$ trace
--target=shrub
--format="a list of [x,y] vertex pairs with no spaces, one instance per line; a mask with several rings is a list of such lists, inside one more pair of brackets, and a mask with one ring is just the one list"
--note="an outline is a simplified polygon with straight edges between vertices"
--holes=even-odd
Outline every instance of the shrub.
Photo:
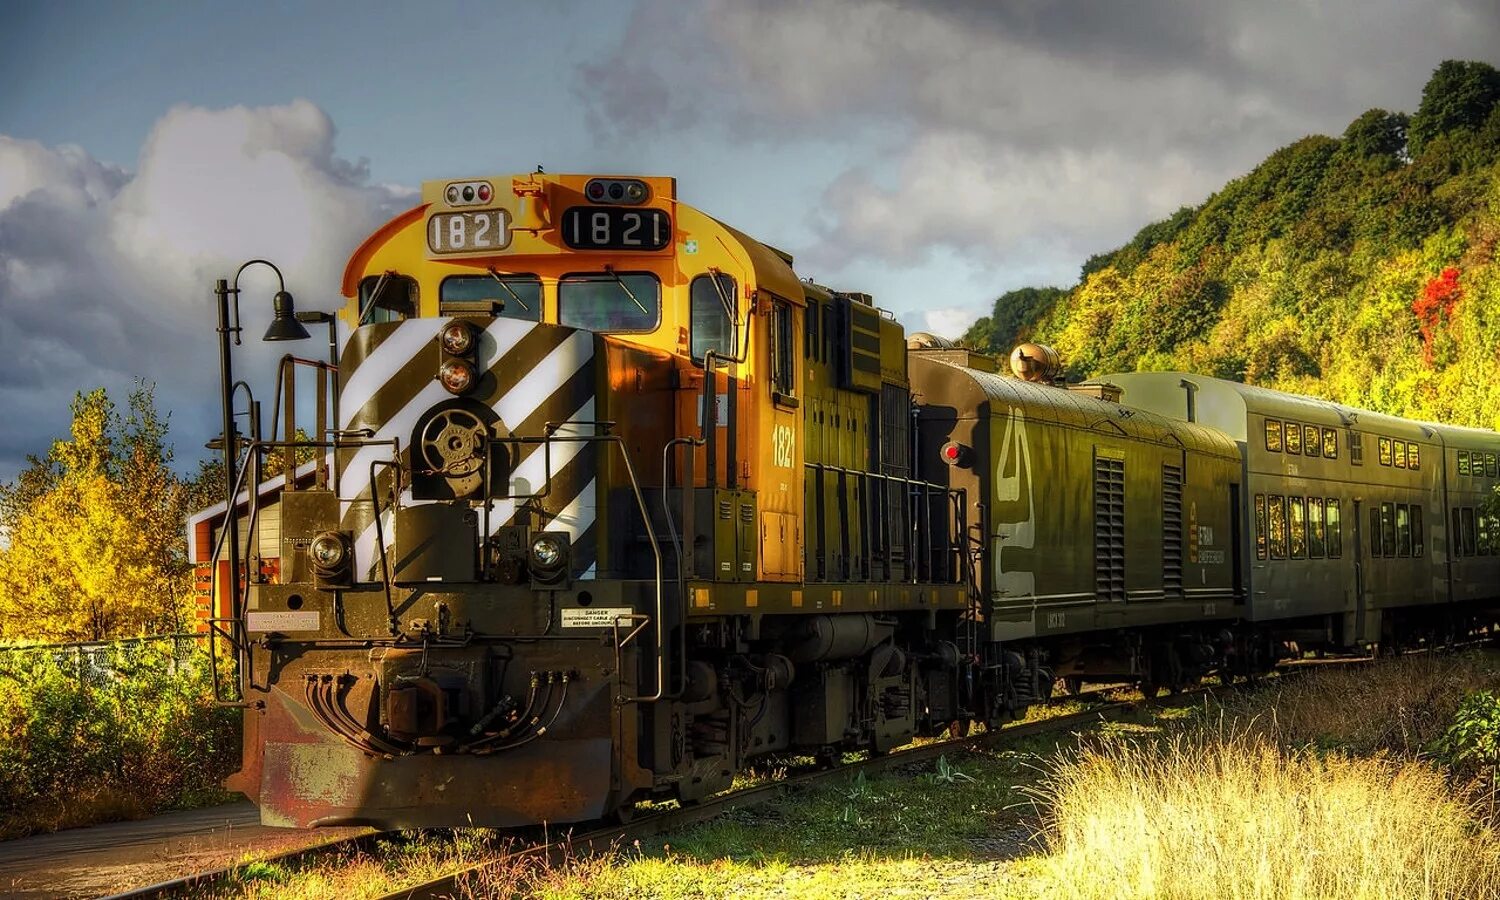
[[228,798],[218,783],[238,766],[240,712],[213,705],[209,661],[202,644],[190,640],[124,642],[97,650],[9,650],[0,654],[0,837],[149,814],[166,809],[201,805]]

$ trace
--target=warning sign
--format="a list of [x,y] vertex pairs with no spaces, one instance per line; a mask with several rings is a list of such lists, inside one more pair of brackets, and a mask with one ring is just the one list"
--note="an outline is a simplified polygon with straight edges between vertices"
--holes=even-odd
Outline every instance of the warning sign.
[[561,610],[561,626],[565,628],[606,628],[614,626],[617,620],[621,620],[623,624],[629,620],[624,618],[630,616],[635,612],[631,607],[592,607],[590,608],[570,608]]

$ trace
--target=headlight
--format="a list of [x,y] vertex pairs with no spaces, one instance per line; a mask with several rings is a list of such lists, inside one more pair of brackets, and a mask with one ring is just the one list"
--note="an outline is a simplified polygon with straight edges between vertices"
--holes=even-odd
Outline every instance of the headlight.
[[533,564],[542,569],[554,569],[561,565],[564,555],[564,549],[561,541],[556,537],[549,535],[540,535],[531,543],[531,553]]
[[444,362],[440,368],[438,377],[445,389],[454,394],[463,394],[475,385],[476,375],[474,366],[465,359],[451,359]]
[[342,536],[335,532],[324,532],[315,537],[308,548],[309,555],[315,567],[320,570],[329,571],[338,569],[347,559],[347,548]]
[[475,333],[473,327],[466,322],[456,321],[445,326],[441,333],[441,344],[444,351],[455,356],[463,356],[468,354],[474,346],[475,340]]

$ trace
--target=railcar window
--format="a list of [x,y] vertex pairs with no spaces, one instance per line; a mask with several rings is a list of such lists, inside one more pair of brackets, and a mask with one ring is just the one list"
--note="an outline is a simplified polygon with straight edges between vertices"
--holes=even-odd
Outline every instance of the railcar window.
[[1493,452],[1487,452],[1485,458],[1486,476],[1493,478],[1500,474],[1500,458],[1497,458],[1497,454]]
[[736,280],[728,274],[695,276],[690,286],[690,336],[691,354],[695,360],[702,360],[711,348],[719,358],[735,356],[737,349],[733,338],[736,295]]
[[1338,457],[1338,446],[1337,431],[1332,428],[1322,428],[1322,446],[1323,454],[1326,458],[1335,459]]
[[1459,450],[1457,457],[1457,462],[1458,474],[1462,476],[1466,476],[1470,475],[1470,461],[1468,451]]
[[1382,542],[1381,513],[1380,508],[1373,505],[1370,509],[1370,526],[1369,530],[1371,555],[1375,557],[1384,556]]
[[1302,432],[1300,427],[1296,423],[1288,422],[1285,425],[1285,440],[1286,452],[1293,454],[1300,454],[1302,451],[1301,440]]
[[652,331],[658,326],[661,314],[661,285],[656,276],[649,273],[620,273],[605,272],[568,275],[560,279],[558,287],[558,314],[560,324],[590,331],[627,333]]
[[1288,497],[1289,513],[1290,557],[1294,559],[1300,559],[1307,557],[1306,511],[1303,497]]
[[1310,456],[1318,456],[1320,452],[1320,429],[1316,426],[1306,424],[1303,428],[1303,440],[1304,452]]
[[1415,443],[1408,444],[1408,467],[1411,469],[1420,469],[1420,454],[1419,445]]
[[1452,517],[1451,532],[1449,536],[1450,556],[1464,556],[1462,537],[1461,518],[1461,509],[1455,506],[1452,510]]
[[1309,496],[1308,501],[1308,559],[1322,559],[1328,552],[1328,523],[1323,517],[1323,496]]
[[542,305],[542,284],[535,275],[504,275],[497,277],[486,275],[449,276],[442,281],[439,287],[440,313],[442,304],[452,302],[466,302],[489,301],[497,305],[501,317],[533,321],[540,321]]
[[1307,498],[1309,531],[1308,532],[1308,558],[1324,558],[1326,553],[1326,525],[1324,509],[1324,502],[1322,498],[1311,497]]
[[1386,437],[1380,437],[1378,440],[1378,452],[1380,465],[1385,466],[1391,466],[1393,457],[1392,440]]
[[1272,559],[1285,559],[1287,555],[1287,538],[1285,497],[1273,495],[1269,499],[1270,503],[1269,512],[1270,554]]
[[1340,501],[1335,498],[1328,498],[1326,502],[1327,544],[1327,554],[1329,558],[1340,558],[1342,554],[1342,546]]
[[1492,554],[1492,535],[1490,525],[1490,517],[1482,514],[1476,516],[1476,525],[1478,533],[1477,547],[1478,555],[1485,556]]
[[1410,557],[1412,553],[1412,538],[1411,533],[1410,510],[1409,506],[1405,504],[1397,504],[1395,509],[1397,555],[1401,557]]
[[790,398],[795,392],[793,348],[794,342],[793,310],[791,305],[784,301],[775,301],[772,311],[772,342],[773,370],[772,388],[775,393]]
[[1395,557],[1397,543],[1396,538],[1394,503],[1381,503],[1381,521],[1382,555],[1386,557]]
[[1282,423],[1279,421],[1267,420],[1265,423],[1265,441],[1267,450],[1273,452],[1281,452],[1283,449],[1282,430]]
[[1363,465],[1363,450],[1362,433],[1352,430],[1350,440],[1350,460],[1353,465]]
[[1256,558],[1262,560],[1266,560],[1268,555],[1267,532],[1267,508],[1265,495],[1257,494],[1254,498],[1254,510],[1256,529]]
[[1425,533],[1423,521],[1423,508],[1419,505],[1412,505],[1410,509],[1412,542],[1412,556],[1421,557],[1425,554]]
[[359,287],[361,324],[372,324],[399,321],[417,315],[418,284],[413,277],[392,273],[379,276],[369,276],[361,280]]
[[1396,468],[1407,468],[1407,463],[1406,442],[1397,440],[1394,444],[1394,464]]
[[1462,507],[1461,512],[1461,529],[1464,555],[1471,557],[1477,555],[1475,520],[1475,510],[1471,507]]

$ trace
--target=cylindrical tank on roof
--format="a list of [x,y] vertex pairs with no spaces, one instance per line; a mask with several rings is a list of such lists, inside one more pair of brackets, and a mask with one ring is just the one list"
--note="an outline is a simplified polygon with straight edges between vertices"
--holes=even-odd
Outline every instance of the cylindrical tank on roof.
[[954,349],[958,346],[954,341],[926,332],[915,332],[908,336],[908,349]]
[[1010,367],[1014,376],[1022,380],[1043,383],[1053,383],[1062,372],[1061,358],[1057,351],[1049,346],[1033,343],[1024,343],[1013,350],[1010,356]]

